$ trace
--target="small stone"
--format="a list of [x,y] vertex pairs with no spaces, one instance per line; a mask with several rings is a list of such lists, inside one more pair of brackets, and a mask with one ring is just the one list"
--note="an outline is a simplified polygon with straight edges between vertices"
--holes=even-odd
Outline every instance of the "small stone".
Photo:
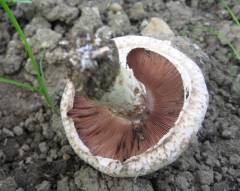
[[240,163],[240,156],[238,154],[234,154],[230,156],[230,164],[235,165],[239,165]]
[[170,20],[171,26],[174,26],[176,28],[181,28],[185,25],[191,20],[192,16],[192,9],[187,6],[183,3],[179,1],[171,1],[167,3],[167,7],[170,12],[171,15]]
[[52,159],[57,159],[58,155],[57,154],[57,150],[53,149],[51,149],[50,152],[50,156],[48,156]]
[[44,28],[46,29],[39,28],[36,32],[36,34],[32,37],[30,41],[30,45],[32,46],[34,51],[38,52],[42,50],[43,49],[54,49],[57,45],[58,41],[61,39],[62,35],[50,29]]
[[189,186],[189,184],[186,178],[183,176],[178,175],[176,178],[176,184],[178,187],[179,188],[183,190],[187,190]]
[[0,180],[0,190],[3,191],[16,191],[17,186],[15,180],[11,177],[8,178],[3,180]]
[[65,5],[66,4],[62,3],[53,8],[46,16],[47,19],[52,22],[52,21],[56,21],[58,20],[66,23],[69,24],[78,16],[79,12],[78,8]]
[[15,191],[24,191],[24,189],[23,188],[19,188]]
[[219,183],[215,183],[213,186],[213,191],[228,191],[229,189],[229,187],[227,183],[225,182],[221,182]]
[[24,49],[22,43],[18,40],[13,40],[8,43],[8,45],[6,55],[3,61],[0,61],[2,65],[4,73],[7,74],[13,74],[19,71],[22,65],[22,63],[24,59]]
[[58,47],[53,50],[54,51],[48,52],[50,51],[46,52],[45,59],[48,64],[62,65],[60,64],[64,63],[65,59],[65,57],[64,53],[65,53],[63,49],[59,47]]
[[84,7],[97,7],[99,11],[101,14],[105,13],[107,8],[110,6],[111,2],[110,0],[92,0],[88,1],[83,1],[79,6],[80,10],[81,9]]
[[6,157],[6,161],[11,161],[15,160],[18,153],[19,145],[15,139],[13,138],[8,138],[8,140],[7,138],[3,148],[3,153],[4,153]]
[[141,20],[145,18],[146,16],[146,12],[145,12],[143,4],[140,2],[138,2],[133,5],[133,6],[130,10],[130,19],[133,20]]
[[171,187],[170,187],[169,183],[164,180],[157,180],[157,182],[156,186],[157,190],[162,191],[171,191]]
[[197,173],[200,183],[204,185],[211,185],[209,184],[213,183],[213,171],[211,170],[206,171],[208,170],[200,170],[198,171],[197,172]]
[[95,29],[99,27],[103,24],[101,18],[99,11],[97,7],[83,7],[82,9],[81,16],[74,24],[73,28],[71,30],[71,34],[74,38],[75,37],[79,35],[93,34]]
[[131,30],[131,25],[128,17],[125,12],[121,11],[122,12],[118,12],[114,14],[111,13],[108,15],[109,25],[111,28],[115,36],[119,35],[123,35],[129,33]]
[[13,128],[13,132],[18,136],[21,136],[23,134],[23,130],[20,126],[16,126]]
[[37,191],[50,191],[51,190],[51,186],[50,182],[49,182],[45,180],[43,182],[35,187]]
[[57,182],[57,191],[69,191],[68,178],[69,177],[64,177],[63,179]]
[[66,153],[64,153],[63,156],[63,160],[67,161],[68,160],[72,157],[68,154]]
[[220,182],[222,179],[222,174],[221,174],[217,172],[214,173],[214,180],[215,178],[216,182]]
[[41,0],[41,2],[37,1],[38,0],[33,0],[33,3],[36,7],[39,13],[43,16],[48,20],[52,22],[55,21],[60,21],[64,22],[68,24],[74,19],[78,16],[79,11],[77,7],[69,6],[60,0],[50,1],[52,0]]
[[231,131],[227,129],[225,129],[221,132],[221,136],[226,139],[231,139],[233,136]]
[[109,26],[103,26],[101,27],[97,30],[95,35],[96,35],[97,38],[104,39],[111,39],[113,35],[113,32]]
[[77,6],[82,3],[83,0],[65,0],[66,4],[68,4],[68,5],[73,7],[76,6]]
[[14,137],[14,133],[8,129],[7,128],[3,128],[2,130],[2,134],[6,136],[4,137]]
[[121,11],[122,11],[122,6],[120,4],[116,3],[113,3],[109,6],[109,10],[113,11],[115,13]]
[[168,25],[168,24],[161,19],[156,17],[152,17],[150,20],[150,21],[146,27],[141,31],[141,34],[144,36],[149,36],[157,38],[168,38],[172,36],[174,36],[174,34],[173,32]]
[[210,187],[207,185],[203,185],[202,187],[201,185],[202,191],[210,191]]
[[43,136],[47,139],[52,139],[54,135],[54,133],[52,129],[47,123],[44,123],[40,126],[42,126],[42,132]]
[[47,142],[43,142],[39,144],[39,148],[42,154],[43,153],[47,153],[48,151],[48,147],[46,143]]
[[25,26],[24,31],[26,36],[32,36],[36,33],[37,29],[42,28],[50,28],[51,26],[51,24],[46,20],[42,17],[41,16],[37,16],[33,18],[30,23]]

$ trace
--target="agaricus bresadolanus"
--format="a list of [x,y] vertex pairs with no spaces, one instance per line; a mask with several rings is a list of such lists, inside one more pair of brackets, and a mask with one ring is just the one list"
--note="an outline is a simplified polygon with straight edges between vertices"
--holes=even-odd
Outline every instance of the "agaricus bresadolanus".
[[97,102],[86,97],[75,95],[75,88],[73,83],[68,79],[61,102],[61,112],[63,123],[68,140],[75,151],[83,160],[91,165],[98,170],[111,176],[122,177],[133,177],[148,174],[175,161],[180,154],[186,149],[191,139],[197,132],[200,127],[206,113],[208,102],[208,93],[202,72],[196,64],[183,53],[171,46],[171,42],[158,40],[149,37],[137,36],[126,36],[113,39],[119,52],[120,69],[119,73],[114,82],[113,86]]

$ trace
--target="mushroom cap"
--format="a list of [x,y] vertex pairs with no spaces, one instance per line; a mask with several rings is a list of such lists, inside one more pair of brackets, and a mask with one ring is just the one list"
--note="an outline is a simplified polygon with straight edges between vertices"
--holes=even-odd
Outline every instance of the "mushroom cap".
[[159,54],[169,60],[176,68],[180,74],[182,79],[184,92],[184,101],[182,109],[173,127],[160,139],[158,143],[139,155],[133,156],[122,162],[118,160],[93,155],[88,148],[79,137],[72,118],[68,117],[67,113],[73,106],[75,91],[73,83],[69,80],[66,82],[66,86],[61,101],[61,113],[63,125],[68,139],[75,152],[86,162],[98,170],[111,176],[120,177],[134,177],[144,175],[155,171],[175,161],[178,157],[187,147],[193,136],[195,136],[200,127],[206,112],[208,104],[208,93],[202,72],[198,66],[189,58],[184,54],[172,46],[170,41],[163,41],[148,37],[140,36],[126,36],[113,39],[118,49],[120,64],[122,67],[126,67],[126,58],[130,51],[137,48],[143,48]]

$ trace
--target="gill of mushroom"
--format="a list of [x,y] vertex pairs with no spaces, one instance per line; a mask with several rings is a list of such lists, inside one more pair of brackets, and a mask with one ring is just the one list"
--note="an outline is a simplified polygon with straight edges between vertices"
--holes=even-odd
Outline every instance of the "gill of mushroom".
[[75,95],[75,90],[74,83],[68,79],[61,102],[61,112],[64,128],[68,139],[75,152],[85,161],[102,172],[111,176],[124,177],[131,177],[148,174],[157,170],[175,161],[180,154],[186,149],[191,139],[197,132],[200,127],[206,113],[208,102],[208,93],[202,72],[198,66],[193,61],[180,51],[171,46],[171,42],[158,40],[149,37],[137,36],[126,36],[113,39],[116,45],[119,54],[120,70],[111,88],[98,100],[94,101],[82,96]]

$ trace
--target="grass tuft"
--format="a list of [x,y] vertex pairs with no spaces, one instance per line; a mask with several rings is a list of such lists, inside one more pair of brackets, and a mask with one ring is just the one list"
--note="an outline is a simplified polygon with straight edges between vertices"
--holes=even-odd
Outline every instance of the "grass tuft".
[[[240,26],[240,24],[239,20],[233,11],[228,5],[225,0],[222,0],[220,1],[223,7],[227,10],[229,14],[237,25]],[[239,1],[240,3],[240,0]]]
[[[9,79],[2,77],[0,78],[0,82],[15,85],[18,87],[24,88],[33,91],[37,92],[41,95],[42,95],[44,99],[48,106],[52,108],[55,112],[56,110],[54,104],[51,97],[49,95],[48,90],[44,77],[42,67],[43,60],[44,58],[45,52],[44,50],[39,65],[37,62],[32,50],[22,29],[12,11],[7,4],[9,1],[4,0],[0,0],[0,4],[3,8],[7,15],[9,20],[14,27],[18,34],[22,42],[23,43],[28,56],[30,58],[33,69],[36,75],[36,76],[38,83],[38,87],[36,88],[32,86],[29,84]],[[28,0],[14,0],[11,2],[17,2],[26,3],[26,2],[30,3],[32,1]]]
[[4,83],[14,85],[20,88],[24,88],[25,89],[33,92],[37,92],[38,90],[34,87],[31,85],[27,83],[23,83],[16,80],[9,79],[5,77],[1,77],[0,75],[0,83]]
[[[220,0],[221,5],[227,10],[232,19],[235,23],[236,24],[240,27],[240,22],[238,18],[237,17],[237,16],[229,6],[225,0]],[[240,60],[240,50],[237,50],[233,44],[227,39],[226,38],[226,37],[218,32],[215,32],[215,34],[219,37],[217,38],[222,39],[226,41],[228,45],[231,49],[238,60]],[[240,3],[240,0],[237,1]]]

